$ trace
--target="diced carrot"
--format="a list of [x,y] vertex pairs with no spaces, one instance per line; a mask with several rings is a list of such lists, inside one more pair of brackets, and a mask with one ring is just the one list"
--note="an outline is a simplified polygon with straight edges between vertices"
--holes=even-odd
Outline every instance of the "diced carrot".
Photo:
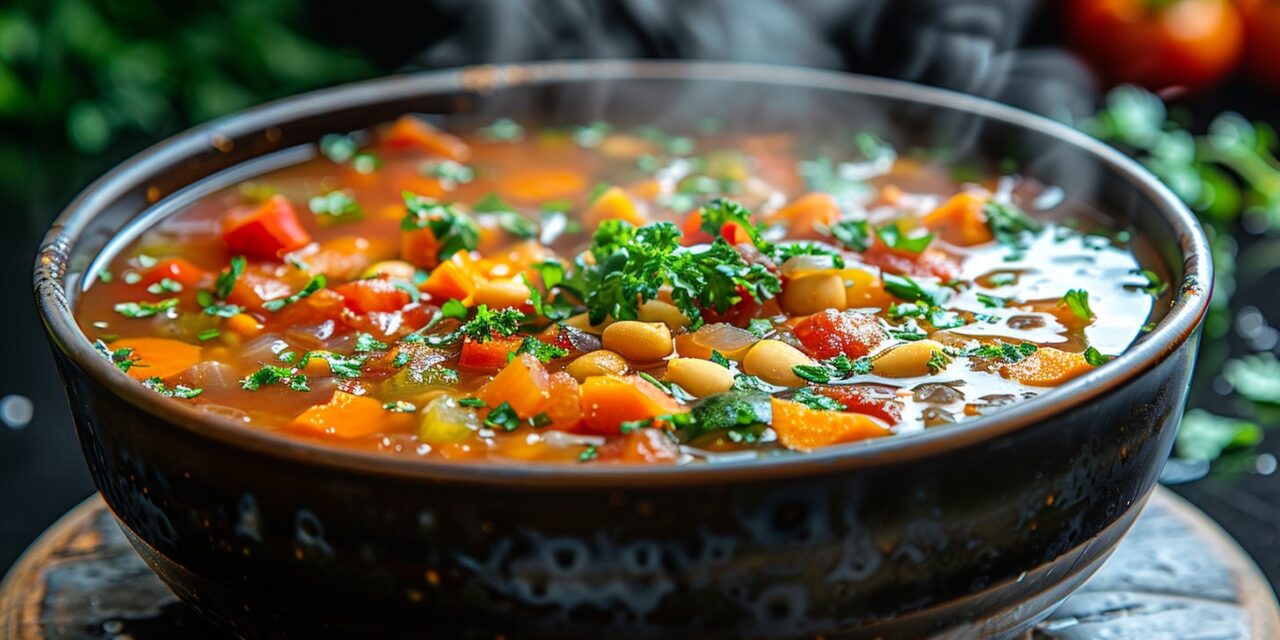
[[377,261],[393,259],[397,253],[395,243],[384,238],[355,236],[344,236],[330,240],[324,241],[315,253],[305,256],[304,260],[312,273],[321,273],[333,279],[350,280],[356,277]]
[[479,284],[479,277],[476,272],[474,263],[466,252],[460,250],[458,253],[436,266],[427,279],[420,287],[421,290],[431,295],[434,300],[441,302],[456,298],[468,306]]
[[664,191],[663,183],[655,179],[649,179],[628,185],[627,190],[642,200],[647,201],[655,201]]
[[610,376],[589,376],[580,387],[580,394],[583,417],[582,428],[588,432],[600,434],[620,434],[620,425],[624,422],[649,419],[682,411],[681,405],[657,387],[638,376]]
[[635,430],[625,435],[623,439],[620,458],[623,462],[632,463],[646,463],[671,462],[677,459],[680,454],[679,447],[667,433],[659,429],[645,428]]
[[544,410],[551,420],[551,428],[567,431],[571,431],[577,428],[582,418],[582,413],[580,399],[580,385],[571,375],[563,371],[550,375],[549,401]]
[[470,158],[470,148],[459,138],[436,128],[419,118],[405,114],[383,130],[381,137],[383,143],[392,148],[415,148],[459,162],[464,162]]
[[880,276],[866,269],[851,267],[841,271],[845,287],[847,308],[854,309],[875,307],[886,310],[895,298],[885,290],[883,281]]
[[234,209],[224,215],[221,222],[223,241],[232,252],[260,258],[275,259],[282,253],[300,248],[311,242],[311,237],[302,224],[292,204],[283,196],[276,194],[255,207]]
[[139,380],[155,377],[166,379],[185,370],[201,361],[201,347],[176,340],[159,338],[140,337],[115,340],[109,346],[112,350],[132,348],[132,358],[137,360],[137,364],[127,370],[128,375]]
[[401,258],[417,266],[428,269],[434,268],[440,261],[440,244],[433,232],[429,227],[410,230],[402,229],[400,233],[401,245]]
[[1057,386],[1094,369],[1081,353],[1070,352],[1050,347],[1042,347],[1016,363],[1003,364],[1000,368],[1001,375],[1030,386]]
[[463,369],[494,371],[506,366],[509,354],[514,353],[522,341],[520,337],[496,337],[484,342],[474,340],[469,337],[464,339],[460,354],[459,365]]
[[239,313],[226,320],[226,325],[227,329],[244,338],[255,336],[260,332],[263,326],[257,319],[250,315],[245,313]]
[[551,385],[550,377],[545,368],[537,358],[526,353],[513,358],[492,380],[481,387],[477,396],[492,408],[506,401],[515,411],[522,418],[532,417],[545,410],[550,397]]
[[195,289],[210,273],[198,267],[186,259],[174,257],[160,259],[152,268],[148,270],[141,281],[144,286],[156,283],[166,278],[179,283],[186,289]]
[[831,225],[838,221],[841,212],[835,198],[828,193],[814,192],[802,196],[770,214],[765,220],[772,222],[787,222],[789,227],[788,235],[792,237],[818,237],[817,225]]
[[350,282],[334,288],[334,291],[343,296],[346,307],[360,314],[366,314],[372,311],[390,312],[398,310],[411,302],[412,298],[409,292],[392,282],[383,278],[370,278]]
[[571,169],[552,167],[533,167],[510,172],[498,182],[498,189],[501,196],[509,200],[524,203],[540,203],[552,200],[571,198],[581,195],[588,187],[587,181],[583,174]]
[[983,210],[989,199],[981,194],[966,191],[955,195],[936,209],[925,215],[922,221],[925,227],[937,233],[946,241],[961,246],[968,246],[986,243],[993,239]]
[[813,409],[801,403],[772,397],[772,427],[783,445],[793,450],[808,451],[831,445],[858,441],[869,438],[891,435],[891,431],[873,418],[863,414]]
[[604,191],[591,205],[584,214],[583,221],[586,229],[590,230],[595,229],[603,220],[614,219],[623,220],[637,226],[642,226],[647,220],[646,216],[633,199],[622,189],[615,186]]
[[316,436],[322,436],[346,439],[357,438],[404,429],[410,424],[412,417],[408,414],[391,412],[384,409],[381,401],[368,397],[355,395],[336,389],[328,403],[312,406],[294,419],[288,426],[290,430]]

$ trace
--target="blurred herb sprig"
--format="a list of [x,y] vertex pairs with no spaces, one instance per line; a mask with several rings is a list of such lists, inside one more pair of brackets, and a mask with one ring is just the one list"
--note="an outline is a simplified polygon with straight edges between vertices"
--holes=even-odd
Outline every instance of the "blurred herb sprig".
[[[1244,233],[1273,236],[1280,230],[1280,163],[1274,153],[1278,141],[1275,129],[1264,123],[1251,122],[1235,112],[1226,112],[1215,117],[1201,136],[1190,133],[1179,114],[1172,113],[1158,96],[1139,88],[1124,85],[1109,92],[1103,108],[1093,117],[1079,124],[1088,133],[1116,145],[1140,161],[1196,213],[1210,240],[1215,269],[1215,290],[1204,332],[1211,338],[1222,338],[1231,327],[1231,302],[1236,289],[1236,239]],[[1222,370],[1224,379],[1235,392],[1241,418],[1223,417],[1198,408],[1188,412],[1180,427],[1175,453],[1183,459],[1214,461],[1227,454],[1247,451],[1262,440],[1261,423],[1274,422],[1280,403],[1280,361],[1269,350],[1228,361],[1222,349],[1211,355],[1201,351],[1201,375]],[[1266,274],[1250,273],[1250,279]]]
[[374,74],[376,69],[360,55],[332,47],[306,34],[306,7],[299,1],[216,0],[200,3],[169,2],[157,3],[141,0],[15,0],[0,10],[0,176],[0,188],[33,210],[56,206],[80,183],[146,142],[179,129],[275,97]]

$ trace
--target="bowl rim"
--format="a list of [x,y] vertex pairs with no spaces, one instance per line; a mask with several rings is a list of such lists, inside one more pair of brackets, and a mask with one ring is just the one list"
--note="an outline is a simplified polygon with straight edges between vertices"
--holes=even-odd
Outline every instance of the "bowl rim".
[[[35,262],[34,291],[42,322],[55,345],[95,381],[135,407],[199,436],[263,454],[355,472],[436,481],[529,486],[574,486],[588,478],[592,487],[763,480],[776,477],[873,468],[929,457],[1005,435],[1077,407],[1121,385],[1162,361],[1194,336],[1208,308],[1213,280],[1208,242],[1197,220],[1172,192],[1135,161],[1110,146],[1060,122],[981,97],[896,80],[790,66],[728,62],[597,60],[478,66],[401,74],[336,86],[273,101],[225,116],[167,138],[124,161],[84,188],[55,219],[43,240]],[[515,86],[572,82],[644,80],[688,81],[701,79],[738,81],[834,90],[955,110],[1054,137],[1082,151],[1131,184],[1175,231],[1183,264],[1184,279],[1167,314],[1147,336],[1111,362],[1050,391],[987,416],[940,429],[826,448],[810,453],[707,464],[681,465],[589,465],[432,461],[343,448],[255,428],[155,394],[101,358],[76,322],[67,300],[64,278],[70,250],[88,223],[119,196],[144,183],[159,169],[246,135],[262,132],[278,124],[338,110],[440,92],[485,92]]]

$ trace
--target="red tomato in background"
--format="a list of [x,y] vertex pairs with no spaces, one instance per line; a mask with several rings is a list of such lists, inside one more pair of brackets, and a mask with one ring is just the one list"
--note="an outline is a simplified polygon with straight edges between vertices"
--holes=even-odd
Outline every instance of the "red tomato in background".
[[1239,0],[1239,5],[1244,16],[1247,36],[1246,57],[1246,65],[1250,76],[1258,85],[1268,88],[1274,92],[1280,92],[1280,0]]
[[1090,61],[1093,68],[1113,83],[1133,83],[1155,90],[1181,86],[1192,92],[1212,87],[1234,69],[1243,54],[1245,27],[1240,11],[1231,0],[1067,0],[1064,5],[1073,43],[1077,50]]

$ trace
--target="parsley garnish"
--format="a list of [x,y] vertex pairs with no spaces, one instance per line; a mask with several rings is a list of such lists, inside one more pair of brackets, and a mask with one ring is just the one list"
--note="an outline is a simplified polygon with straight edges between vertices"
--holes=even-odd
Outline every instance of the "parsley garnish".
[[116,304],[113,308],[118,313],[128,318],[137,319],[151,317],[159,313],[167,311],[176,307],[179,302],[177,298],[169,298],[155,303],[147,302],[125,302]]
[[952,361],[952,357],[943,350],[934,350],[931,354],[929,359],[926,364],[929,371],[935,374],[945,369]]
[[438,258],[442,260],[460,251],[473,251],[479,242],[480,229],[476,222],[468,215],[456,209],[452,204],[442,203],[406,191],[402,194],[407,212],[401,223],[402,230],[409,231],[429,229],[439,245]]
[[359,147],[353,136],[341,134],[327,134],[320,139],[319,144],[321,153],[328,159],[337,164],[343,164],[350,160],[356,153]]
[[459,406],[475,408],[484,408],[488,405],[482,400],[475,397],[467,397],[457,400]]
[[308,201],[309,208],[314,215],[321,216],[326,220],[336,223],[341,222],[350,222],[359,220],[363,217],[361,205],[346,191],[336,190],[323,195],[314,196]]
[[443,304],[440,308],[441,317],[465,321],[469,315],[469,311],[463,303],[455,299],[450,299]]
[[1089,365],[1096,367],[1105,364],[1111,360],[1114,356],[1105,355],[1092,346],[1088,346],[1083,353],[1084,358]]
[[418,408],[413,403],[406,401],[391,401],[383,404],[383,409],[390,412],[401,413],[414,413]]
[[908,235],[902,232],[896,223],[890,223],[877,228],[876,235],[888,248],[916,254],[922,253],[932,242],[935,236],[931,233]]
[[988,202],[981,210],[987,219],[987,224],[996,240],[1002,244],[1014,249],[1016,254],[1026,247],[1026,235],[1039,233],[1044,226],[1029,216],[1019,208],[1014,205],[1007,203]]
[[106,360],[114,365],[122,371],[127,373],[132,367],[145,367],[146,365],[140,363],[138,358],[134,353],[134,349],[128,347],[111,350],[103,340],[99,339],[94,341],[93,345],[96,351],[102,355]]
[[[550,424],[550,418],[544,412],[526,419],[521,419],[508,402],[504,401],[492,409],[486,417],[483,424],[487,427],[507,431],[513,431],[520,427],[525,425],[536,428],[544,427]],[[476,400],[471,397],[458,402],[464,406],[483,406],[482,402],[478,405],[469,403],[463,404],[465,400]]]
[[755,336],[762,339],[774,332],[775,328],[773,322],[767,319],[761,318],[753,318],[749,320],[746,329]]
[[547,363],[555,359],[566,357],[569,353],[566,349],[544,342],[533,336],[526,336],[517,349],[508,356],[508,361],[513,360],[518,354],[527,353],[532,355],[542,362]]
[[407,365],[411,359],[411,354],[407,351],[397,351],[397,352],[392,361],[392,367],[401,368]]
[[162,295],[166,293],[177,293],[183,291],[183,286],[181,283],[166,277],[148,286],[146,290],[150,293],[156,295]]
[[896,297],[909,302],[922,302],[932,307],[942,307],[950,296],[950,291],[942,287],[920,282],[908,276],[885,273],[882,277],[885,290]]
[[1036,352],[1038,348],[1035,344],[1023,343],[1016,345],[1004,342],[999,342],[989,345],[983,345],[963,351],[962,355],[981,358],[998,358],[1010,363],[1016,363]]
[[1071,289],[1064,295],[1063,300],[1077,317],[1082,320],[1090,320],[1094,318],[1094,314],[1091,309],[1089,303],[1089,295],[1087,291],[1083,289]]
[[841,269],[845,268],[845,262],[843,257],[839,252],[815,243],[793,243],[777,247],[775,258],[778,263],[784,263],[792,257],[803,255],[821,256],[830,257],[832,268]]
[[475,176],[475,171],[470,167],[451,160],[442,160],[437,162],[430,163],[422,167],[422,171],[427,175],[437,178],[443,183],[454,185],[471,183]]
[[731,368],[730,360],[719,351],[713,350],[710,357],[710,361],[727,369]]
[[871,245],[871,232],[868,223],[864,220],[847,220],[833,224],[827,229],[828,233],[848,249],[858,252],[865,252]]
[[354,350],[357,352],[368,352],[386,350],[388,347],[387,343],[378,340],[368,333],[361,332],[356,335]]
[[841,354],[833,358],[811,365],[795,365],[792,369],[793,373],[802,379],[821,384],[855,375],[865,375],[871,372],[871,360],[867,357],[862,357],[855,360],[851,359],[845,354]]
[[298,361],[296,366],[300,369],[305,368],[311,358],[316,357],[321,358],[327,361],[331,372],[336,376],[348,378],[356,378],[360,377],[366,358],[362,356],[344,356],[327,351],[319,350],[306,352]]
[[202,331],[197,334],[197,339],[203,342],[219,337],[221,334],[219,329],[215,328],[211,328]]
[[798,402],[807,406],[812,409],[834,411],[842,411],[846,409],[846,405],[835,399],[817,392],[813,387],[803,387],[795,392],[792,398],[793,401]]
[[1146,280],[1146,284],[1136,285],[1128,285],[1139,289],[1154,297],[1158,297],[1167,291],[1169,287],[1168,283],[1164,282],[1159,275],[1149,270],[1143,270],[1137,269],[1130,272],[1136,275],[1140,275]]
[[598,324],[610,316],[618,320],[635,320],[639,304],[656,298],[663,285],[670,285],[673,302],[696,328],[702,321],[702,308],[709,308],[722,313],[747,297],[760,301],[771,298],[781,290],[780,280],[763,265],[747,263],[736,249],[721,237],[708,248],[693,250],[680,247],[680,230],[671,222],[660,222],[637,228],[620,220],[606,220],[596,231],[591,252],[595,259],[595,265],[580,264],[579,268],[587,268],[585,280],[586,302],[591,323]]
[[190,399],[195,397],[202,393],[203,388],[191,388],[180,384],[176,385],[172,388],[167,387],[160,377],[151,377],[142,381],[143,385],[161,395],[169,398]]
[[460,330],[462,334],[478,342],[487,342],[495,336],[508,337],[513,335],[518,331],[520,323],[524,319],[524,314],[518,310],[509,308],[490,310],[487,305],[481,304],[475,309],[475,317],[463,325]]
[[326,286],[326,277],[322,274],[318,274],[311,278],[302,290],[283,298],[279,298],[267,301],[263,303],[263,307],[267,310],[274,312],[279,310],[289,304],[295,303],[313,294]]
[[759,228],[750,218],[751,213],[740,204],[734,201],[718,197],[700,208],[701,222],[701,229],[714,237],[720,236],[724,225],[732,223],[745,230],[754,245],[761,250],[767,252],[771,251],[772,245],[761,237]]
[[598,456],[598,451],[596,445],[589,445],[579,454],[578,459],[579,462],[587,462],[596,459]]
[[984,307],[991,308],[1004,308],[1008,304],[1008,299],[992,295],[985,293],[979,292],[975,294],[977,299]]
[[244,390],[255,391],[264,386],[278,383],[285,384],[295,391],[306,392],[310,390],[306,376],[287,367],[264,365],[263,367],[241,380],[241,385]]

